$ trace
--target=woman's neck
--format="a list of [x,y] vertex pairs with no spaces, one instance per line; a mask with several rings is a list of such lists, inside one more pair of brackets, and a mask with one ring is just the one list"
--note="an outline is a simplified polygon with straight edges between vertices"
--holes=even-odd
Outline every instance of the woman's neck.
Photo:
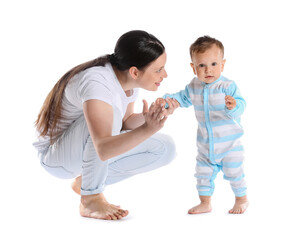
[[126,93],[126,94],[131,90],[136,87],[135,82],[130,76],[128,72],[129,71],[120,71],[114,67],[113,68],[114,72],[122,88]]

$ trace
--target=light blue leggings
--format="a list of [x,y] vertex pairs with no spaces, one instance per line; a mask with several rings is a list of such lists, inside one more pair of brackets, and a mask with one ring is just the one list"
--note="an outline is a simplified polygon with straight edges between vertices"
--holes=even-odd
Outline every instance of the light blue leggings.
[[123,154],[105,161],[100,160],[94,148],[85,119],[81,117],[72,124],[69,128],[56,142],[43,152],[39,153],[42,166],[51,174],[57,177],[67,179],[76,177],[82,175],[81,195],[89,195],[103,192],[105,185],[112,184],[120,181],[137,174],[153,170],[169,163],[174,159],[176,154],[174,142],[169,136],[157,133],[133,149]]

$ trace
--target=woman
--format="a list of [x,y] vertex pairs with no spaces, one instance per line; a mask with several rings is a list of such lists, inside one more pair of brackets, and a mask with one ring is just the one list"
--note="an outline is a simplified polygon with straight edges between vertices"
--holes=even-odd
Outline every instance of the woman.
[[60,178],[76,178],[72,186],[74,191],[81,195],[80,214],[85,217],[111,220],[120,219],[128,214],[128,211],[107,202],[102,193],[105,185],[115,183],[136,174],[152,170],[167,164],[175,157],[175,147],[171,138],[165,135],[155,133],[162,128],[168,116],[178,106],[175,100],[168,99],[169,108],[166,109],[158,103],[153,103],[148,110],[148,103],[143,99],[143,111],[140,115],[133,113],[134,103],[138,94],[138,87],[151,91],[156,91],[167,74],[164,68],[166,61],[166,54],[163,44],[152,35],[142,31],[130,31],[121,36],[118,41],[113,54],[104,56],[80,65],[67,72],[56,84],[47,97],[40,112],[36,123],[39,139],[34,144],[38,151],[42,166],[51,174]]

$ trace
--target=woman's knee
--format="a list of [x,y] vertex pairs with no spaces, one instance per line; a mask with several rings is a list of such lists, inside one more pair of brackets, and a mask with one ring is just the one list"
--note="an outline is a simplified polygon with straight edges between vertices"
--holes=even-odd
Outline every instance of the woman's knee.
[[159,133],[161,134],[157,134],[154,136],[156,139],[160,144],[159,151],[162,156],[160,159],[161,166],[162,165],[166,165],[170,163],[176,156],[176,146],[171,136],[163,134]]

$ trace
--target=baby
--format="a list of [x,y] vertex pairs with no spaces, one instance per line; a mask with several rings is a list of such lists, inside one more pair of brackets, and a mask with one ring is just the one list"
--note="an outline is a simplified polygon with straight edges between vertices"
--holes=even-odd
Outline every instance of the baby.
[[197,138],[197,143],[198,151],[196,167],[197,188],[201,203],[188,211],[189,214],[194,214],[210,212],[212,210],[211,203],[211,197],[214,191],[214,181],[218,172],[221,170],[224,174],[224,179],[229,180],[236,199],[234,206],[228,213],[239,214],[244,213],[248,206],[248,202],[246,194],[246,184],[244,179],[243,164],[243,147],[239,139],[243,134],[243,129],[240,124],[240,117],[244,110],[246,104],[234,82],[221,75],[223,71],[226,60],[224,58],[224,48],[221,42],[208,36],[204,36],[197,39],[190,47],[190,53],[192,61],[191,66],[196,77],[181,91],[177,93],[164,95],[162,99],[157,99],[165,104],[164,99],[171,98],[177,100],[181,107],[188,107],[193,105],[198,123]]

